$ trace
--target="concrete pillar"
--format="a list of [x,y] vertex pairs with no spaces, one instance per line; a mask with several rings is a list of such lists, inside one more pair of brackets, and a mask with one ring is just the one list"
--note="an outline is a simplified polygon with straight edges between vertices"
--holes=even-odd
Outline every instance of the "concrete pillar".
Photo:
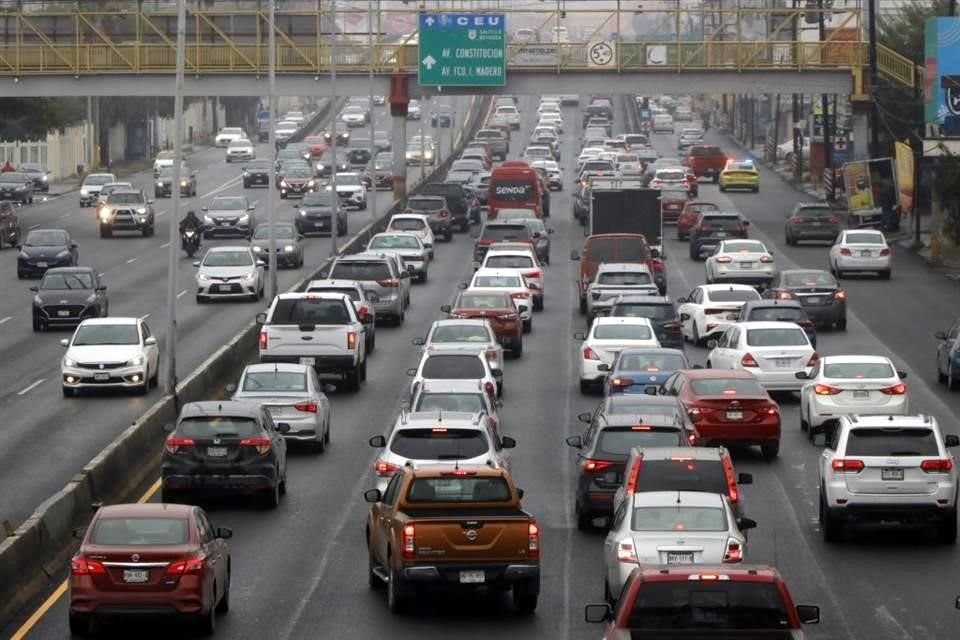
[[854,112],[852,116],[853,138],[853,159],[861,160],[868,158],[869,136],[869,114]]
[[406,149],[406,119],[408,111],[409,98],[408,87],[408,77],[402,74],[398,74],[391,77],[391,92],[389,97],[390,111],[393,121],[393,136],[391,144],[394,163],[393,174],[393,181],[394,199],[399,200],[405,198],[407,191],[407,168],[405,155]]

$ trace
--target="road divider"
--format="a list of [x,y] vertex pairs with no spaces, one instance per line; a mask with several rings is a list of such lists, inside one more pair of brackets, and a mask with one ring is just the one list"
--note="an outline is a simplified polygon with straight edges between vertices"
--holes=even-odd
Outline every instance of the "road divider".
[[[72,531],[87,524],[97,504],[109,504],[127,500],[157,472],[162,452],[165,424],[174,422],[183,403],[224,396],[226,384],[233,381],[245,365],[257,357],[259,325],[253,320],[177,385],[176,395],[165,395],[96,456],[61,490],[46,500],[11,536],[0,542],[0,628],[7,625],[20,608],[48,587],[51,578],[61,571],[64,563],[77,546]],[[403,201],[394,201],[377,220],[366,225],[339,249],[338,256],[363,251],[371,237],[385,228],[391,216],[403,209]],[[486,119],[491,102],[489,97],[472,97],[455,149],[459,151]],[[409,190],[415,194],[420,185],[444,173],[456,157],[452,154]],[[302,291],[330,261],[328,257],[291,287],[290,291]],[[322,122],[321,115],[314,122]]]

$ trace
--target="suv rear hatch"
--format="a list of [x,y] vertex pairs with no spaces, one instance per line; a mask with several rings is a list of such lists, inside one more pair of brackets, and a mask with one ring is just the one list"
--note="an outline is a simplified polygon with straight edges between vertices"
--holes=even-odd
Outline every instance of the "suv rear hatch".
[[937,474],[924,471],[920,464],[925,460],[936,460],[941,457],[934,431],[928,428],[908,428],[859,427],[850,430],[844,458],[862,460],[864,467],[859,473],[842,473],[848,492],[855,494],[894,495],[922,494],[929,495],[935,493],[938,487]]
[[272,314],[267,323],[262,326],[261,342],[265,338],[271,355],[280,356],[301,356],[335,354],[340,356],[348,347],[344,334],[339,331],[318,331],[317,327],[347,325],[350,321],[350,316],[344,302],[339,299],[305,297],[303,298],[282,298],[277,301]]

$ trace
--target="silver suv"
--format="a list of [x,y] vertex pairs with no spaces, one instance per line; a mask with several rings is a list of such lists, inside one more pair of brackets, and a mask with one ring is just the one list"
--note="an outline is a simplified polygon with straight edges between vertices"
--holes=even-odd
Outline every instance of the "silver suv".
[[836,428],[828,431],[826,445],[819,462],[820,492],[818,517],[825,542],[839,541],[846,523],[892,521],[927,524],[933,527],[938,539],[945,543],[955,543],[957,532],[957,470],[948,448],[958,446],[960,439],[955,435],[942,435],[936,419],[928,415],[855,416],[839,416]]
[[410,272],[402,266],[402,259],[395,255],[366,253],[337,257],[331,266],[322,270],[320,274],[322,278],[353,280],[360,282],[366,292],[377,297],[373,304],[378,318],[391,317],[398,326],[402,324],[409,301]]

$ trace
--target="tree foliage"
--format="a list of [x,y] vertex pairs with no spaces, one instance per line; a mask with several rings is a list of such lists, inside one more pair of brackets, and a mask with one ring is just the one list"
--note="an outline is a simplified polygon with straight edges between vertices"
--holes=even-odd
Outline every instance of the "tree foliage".
[[86,115],[86,103],[84,98],[0,98],[0,139],[7,140],[44,138],[49,132],[62,129],[85,120]]

